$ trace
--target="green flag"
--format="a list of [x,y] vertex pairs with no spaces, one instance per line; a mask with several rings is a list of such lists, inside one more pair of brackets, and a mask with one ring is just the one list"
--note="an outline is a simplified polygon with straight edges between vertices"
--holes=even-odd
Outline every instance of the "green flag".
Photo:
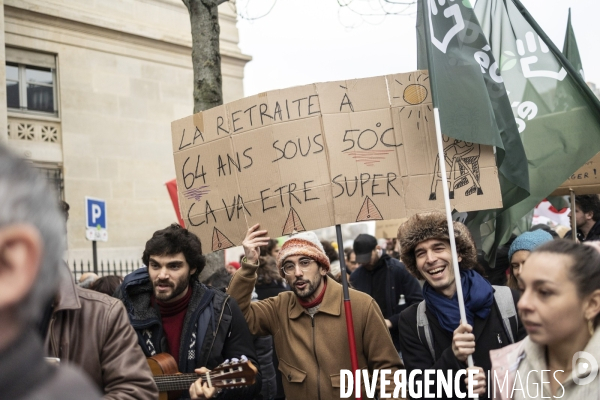
[[[582,64],[573,28],[571,22],[571,9],[569,9],[566,32],[562,53],[572,65],[576,71],[578,71],[585,81],[585,78]],[[548,196],[547,199],[555,208],[559,209],[567,207],[570,207],[570,205],[563,196]],[[559,93],[557,96],[568,97],[568,93]]]
[[600,104],[576,71],[549,39],[518,0],[478,0],[474,11],[488,40],[495,58],[500,60],[500,68],[527,156],[531,195],[498,215],[495,222],[495,244],[506,242],[516,223],[588,160],[600,150]]
[[568,17],[565,39],[562,52],[567,59],[571,63],[575,70],[579,72],[584,80],[585,78],[582,63],[578,47],[573,28],[571,22],[571,10],[569,7],[569,12]]
[[[457,1],[431,0],[419,0],[417,16],[418,69],[428,67],[434,107],[439,109],[441,130],[443,134],[464,141],[496,146],[496,157],[504,209],[514,205],[529,195],[529,182],[525,153],[498,64],[468,0]],[[477,226],[496,215],[491,213],[478,213],[475,223]]]

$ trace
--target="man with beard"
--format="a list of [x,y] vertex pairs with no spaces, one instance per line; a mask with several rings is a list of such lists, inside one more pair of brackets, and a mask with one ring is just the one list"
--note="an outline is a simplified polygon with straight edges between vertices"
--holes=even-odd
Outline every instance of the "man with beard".
[[[242,266],[233,278],[228,291],[238,302],[252,333],[259,335],[273,335],[275,348],[279,361],[279,369],[282,373],[285,394],[287,400],[332,399],[340,397],[340,369],[351,369],[342,286],[326,275],[331,264],[314,232],[303,232],[292,237],[283,244],[277,256],[277,267],[292,289],[261,301],[251,303],[251,296],[256,280],[256,271],[259,266],[259,247],[268,244],[267,230],[259,230],[258,224],[249,229],[243,242],[245,257],[242,261]],[[402,366],[377,303],[369,296],[358,291],[350,290],[356,347],[359,366],[372,372],[376,369],[389,369],[392,375]],[[389,392],[395,387],[392,379],[391,385],[386,388]]]
[[[600,240],[600,197],[595,194],[590,195],[581,195],[575,196],[575,205],[574,207],[578,241],[582,243],[592,241],[596,241]],[[565,238],[572,238],[572,229],[565,234]],[[570,218],[573,211],[573,205],[569,216]]]
[[[146,244],[142,259],[145,266],[126,277],[117,295],[126,305],[130,321],[138,336],[138,343],[147,357],[163,352],[168,353],[174,358],[180,372],[189,373],[201,368],[213,369],[227,359],[240,358],[243,354],[256,366],[258,365],[252,338],[236,301],[221,291],[208,288],[196,279],[206,264],[198,236],[176,224],[157,231]],[[251,386],[223,391],[219,398],[234,399],[250,399],[261,390],[260,372],[256,377],[256,383]],[[215,389],[209,389],[204,395],[209,397],[215,394]]]

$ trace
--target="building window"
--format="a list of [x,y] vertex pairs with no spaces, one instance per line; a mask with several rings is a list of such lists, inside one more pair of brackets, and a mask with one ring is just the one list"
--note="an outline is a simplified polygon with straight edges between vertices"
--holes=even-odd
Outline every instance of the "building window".
[[56,72],[54,55],[38,54],[29,51],[6,48],[6,74],[7,106],[9,110],[39,113],[46,113],[57,115],[56,86]]
[[20,108],[19,79],[19,68],[17,64],[7,63],[6,68],[7,97],[7,108]]

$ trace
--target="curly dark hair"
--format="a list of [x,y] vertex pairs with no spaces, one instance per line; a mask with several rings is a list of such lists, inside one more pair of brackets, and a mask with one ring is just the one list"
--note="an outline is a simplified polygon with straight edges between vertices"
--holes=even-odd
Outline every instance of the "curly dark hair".
[[182,227],[178,224],[173,224],[166,228],[155,232],[150,240],[147,241],[142,257],[143,264],[148,266],[150,256],[156,256],[175,255],[182,252],[191,270],[196,270],[191,276],[195,279],[202,271],[206,263],[205,258],[202,254],[202,249],[200,240],[195,234]]
[[576,206],[578,206],[580,210],[584,213],[592,212],[593,214],[592,218],[595,222],[600,220],[600,197],[594,193],[590,195],[576,195],[575,200]]

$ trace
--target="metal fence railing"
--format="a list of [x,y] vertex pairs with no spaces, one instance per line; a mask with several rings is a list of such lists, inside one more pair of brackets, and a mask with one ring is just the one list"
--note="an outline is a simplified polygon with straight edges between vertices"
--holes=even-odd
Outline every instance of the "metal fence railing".
[[[117,275],[123,277],[142,266],[141,260],[99,260],[97,271],[98,276]],[[92,260],[73,260],[69,262],[69,266],[76,281],[78,281],[82,274],[88,272],[95,272]]]

